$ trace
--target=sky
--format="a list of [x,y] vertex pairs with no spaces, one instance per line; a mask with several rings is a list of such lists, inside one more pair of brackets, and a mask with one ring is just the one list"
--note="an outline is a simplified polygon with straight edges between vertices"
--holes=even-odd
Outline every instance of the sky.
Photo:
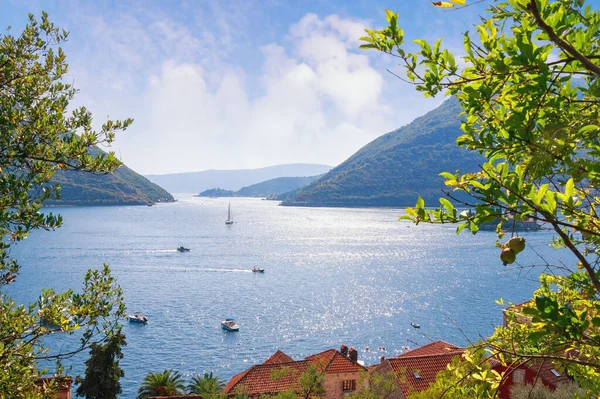
[[80,90],[72,106],[85,105],[94,114],[94,125],[98,127],[108,119],[134,118],[131,129],[119,133],[112,149],[125,164],[141,174],[163,174],[218,169],[246,169],[289,163],[317,163],[335,166],[377,137],[402,126],[439,105],[445,98],[426,99],[410,85],[402,82],[385,70],[397,70],[396,60],[382,53],[357,49],[365,28],[382,28],[385,24],[385,9],[400,12],[400,23],[408,40],[444,38],[444,45],[460,54],[462,47],[462,33],[471,28],[485,9],[484,3],[456,11],[436,9],[426,0],[227,0],[135,1],[3,0],[0,28],[11,26],[11,33],[18,34],[26,22],[28,13],[48,12],[52,22],[69,32],[69,40],[63,46],[69,65],[68,80]]

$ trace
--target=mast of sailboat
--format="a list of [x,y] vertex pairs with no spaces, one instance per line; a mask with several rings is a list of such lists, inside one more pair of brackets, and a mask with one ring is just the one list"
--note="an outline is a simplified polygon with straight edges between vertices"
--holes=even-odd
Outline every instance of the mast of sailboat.
[[229,201],[228,210],[228,217],[227,221],[232,221],[231,212],[231,205]]

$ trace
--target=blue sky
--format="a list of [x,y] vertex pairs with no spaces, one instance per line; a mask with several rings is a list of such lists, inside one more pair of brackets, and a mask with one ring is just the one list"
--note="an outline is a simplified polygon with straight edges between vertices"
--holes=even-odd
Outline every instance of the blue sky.
[[462,32],[469,29],[484,11],[485,3],[457,11],[446,12],[431,6],[429,0],[357,1],[302,0],[222,1],[66,1],[7,0],[0,15],[0,27],[12,26],[15,35],[26,21],[27,14],[47,11],[54,23],[70,32],[69,40],[63,47],[70,63],[69,77],[79,90],[75,105],[85,105],[93,112],[97,126],[108,118],[135,118],[134,127],[118,135],[114,149],[126,165],[143,174],[260,167],[284,163],[301,162],[337,165],[376,137],[404,125],[438,105],[444,98],[425,99],[410,86],[394,78],[385,68],[395,68],[395,60],[379,52],[357,50],[363,29],[383,26],[385,8],[400,12],[400,23],[409,39],[444,37],[446,45],[460,53],[462,46]]

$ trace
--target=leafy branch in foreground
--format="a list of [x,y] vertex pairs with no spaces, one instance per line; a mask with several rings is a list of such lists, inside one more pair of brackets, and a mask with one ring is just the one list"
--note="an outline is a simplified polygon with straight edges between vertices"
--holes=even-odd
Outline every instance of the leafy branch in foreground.
[[[478,172],[462,174],[458,171],[442,173],[448,188],[438,207],[430,210],[419,197],[415,207],[406,209],[408,219],[416,223],[458,223],[457,234],[468,228],[474,235],[484,224],[495,223],[499,241],[506,232],[505,225],[512,223],[511,236],[518,236],[517,227],[520,222],[533,220],[554,230],[553,246],[567,249],[577,260],[554,274],[542,274],[540,288],[517,315],[515,308],[509,308],[509,325],[497,328],[486,344],[507,362],[525,362],[552,361],[559,370],[566,372],[593,395],[600,393],[600,220],[598,213],[600,173],[600,13],[582,0],[507,0],[492,3],[481,23],[475,26],[475,33],[467,32],[463,35],[464,51],[460,59],[442,46],[442,38],[435,43],[415,39],[420,51],[409,52],[398,14],[386,11],[388,25],[382,30],[367,30],[362,48],[378,50],[398,58],[405,74],[401,79],[412,84],[427,97],[443,93],[457,97],[463,110],[462,134],[457,140],[458,145],[484,155],[486,159]],[[504,263],[511,263],[517,255],[506,242],[496,244],[504,247]],[[468,194],[472,200],[457,201],[456,192]]]
[[[6,286],[17,281],[21,269],[15,259],[10,256],[11,247],[26,237],[30,231],[37,229],[51,230],[60,227],[62,220],[60,216],[40,211],[45,200],[59,198],[60,187],[50,182],[56,170],[72,170],[100,174],[109,173],[121,164],[112,153],[104,153],[91,150],[95,145],[109,145],[113,140],[116,131],[125,129],[132,123],[131,119],[120,121],[106,121],[98,132],[93,129],[91,113],[83,106],[66,113],[77,90],[65,81],[68,65],[60,44],[67,40],[67,33],[57,28],[50,22],[45,12],[39,21],[30,14],[28,23],[20,35],[14,37],[9,30],[0,37],[0,173],[0,252],[0,392],[10,392],[21,397],[34,397],[40,393],[35,384],[36,377],[45,372],[37,369],[37,359],[66,359],[95,342],[120,331],[118,322],[125,314],[121,290],[105,265],[102,270],[92,270],[86,274],[82,291],[58,293],[52,290],[44,290],[36,303],[25,305],[16,304],[6,292]],[[42,344],[42,337],[58,332],[71,334],[79,330],[79,345],[66,353],[53,352]]]

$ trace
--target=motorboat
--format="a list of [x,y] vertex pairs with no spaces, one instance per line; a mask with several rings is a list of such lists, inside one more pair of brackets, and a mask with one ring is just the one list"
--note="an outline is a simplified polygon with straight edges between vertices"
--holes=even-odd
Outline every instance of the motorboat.
[[239,326],[233,318],[228,318],[221,322],[221,324],[222,328],[227,331],[235,332],[239,331]]
[[410,324],[413,328],[418,329],[420,328],[420,325],[416,323],[411,322]]
[[181,246],[177,248],[177,251],[182,252],[188,252],[191,250],[188,248],[186,248],[182,246]]
[[264,273],[265,269],[255,268],[254,269],[253,267],[252,272],[257,273]]
[[137,312],[132,315],[129,315],[128,317],[129,321],[133,323],[146,324],[149,322],[148,318],[142,315],[141,313]]
[[228,216],[226,221],[225,222],[226,225],[232,225],[234,222],[231,211],[231,205],[229,201],[228,210]]

